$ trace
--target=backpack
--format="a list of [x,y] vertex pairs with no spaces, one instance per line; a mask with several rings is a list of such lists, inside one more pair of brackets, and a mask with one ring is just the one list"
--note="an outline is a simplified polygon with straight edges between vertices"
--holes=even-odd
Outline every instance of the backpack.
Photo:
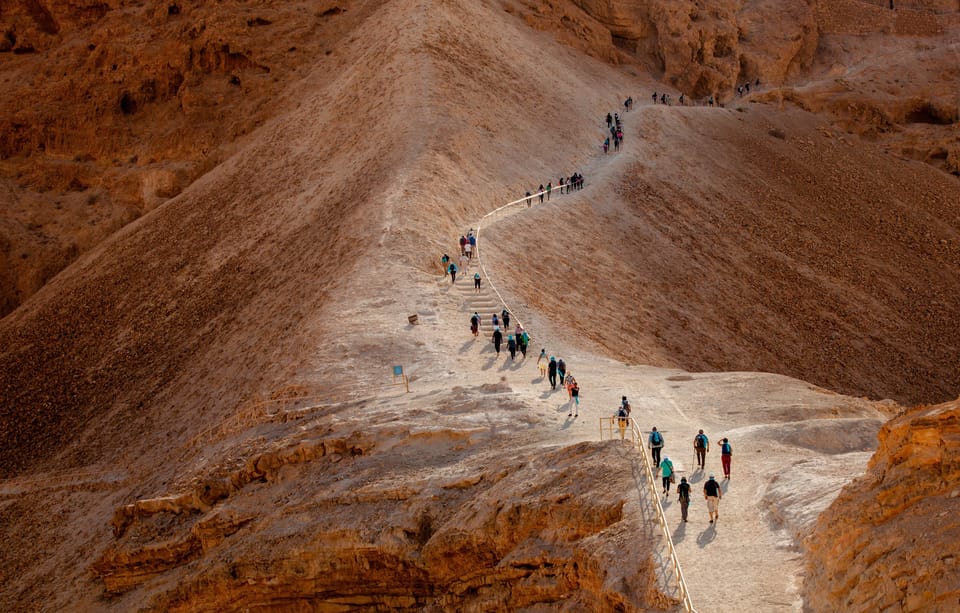
[[624,418],[628,417],[627,413],[623,407],[622,407],[618,410],[617,415],[617,417]]
[[653,444],[658,445],[662,444],[662,438],[659,432],[653,432],[652,435],[652,440]]
[[677,487],[678,499],[689,501],[690,497],[690,487],[689,483],[680,483]]
[[699,434],[695,437],[694,446],[697,448],[704,448],[705,446],[705,436],[701,434]]
[[731,455],[732,453],[732,449],[730,443],[723,443],[721,449],[721,453],[724,455]]

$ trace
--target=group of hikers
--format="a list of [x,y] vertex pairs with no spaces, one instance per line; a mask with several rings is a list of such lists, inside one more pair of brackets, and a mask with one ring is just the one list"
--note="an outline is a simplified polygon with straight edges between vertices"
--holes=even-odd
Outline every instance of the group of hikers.
[[612,137],[615,151],[619,151],[620,145],[624,137],[621,120],[618,113],[607,113],[606,118],[607,128],[611,135],[606,137],[603,143],[602,148],[605,154],[609,152]]
[[[651,96],[653,104],[658,103],[669,106],[672,96],[664,91],[658,94],[655,90]],[[749,94],[751,90],[751,82],[748,81],[743,84],[736,87],[736,92],[738,97],[743,97],[744,94]],[[723,105],[719,95],[711,94],[706,101],[707,106],[715,106],[722,107]],[[678,99],[679,105],[684,106],[686,105],[684,93],[680,93]],[[760,87],[760,80],[758,77],[753,85],[756,90]],[[693,105],[697,105],[696,99]],[[632,105],[632,99],[627,99],[630,100]],[[701,104],[703,103],[701,98]]]
[[579,190],[583,188],[584,179],[582,174],[578,173],[574,173],[569,177],[560,177],[556,186],[550,180],[546,185],[540,184],[534,193],[527,191],[524,198],[528,207],[532,205],[534,198],[538,198],[540,204],[544,203],[545,197],[548,202],[554,189],[558,189],[560,194],[569,193],[576,189]]
[[[653,426],[647,438],[647,445],[650,450],[652,461],[662,480],[662,492],[665,497],[669,496],[671,485],[676,482],[676,470],[672,461],[666,456],[661,457],[665,444],[665,436]],[[704,484],[703,491],[707,503],[710,523],[714,523],[719,517],[718,510],[723,491],[712,472]],[[693,439],[694,462],[698,471],[704,471],[706,467],[706,456],[710,449],[710,440],[701,428]],[[691,486],[686,477],[681,477],[680,482],[677,486],[678,501],[681,508],[681,518],[683,522],[688,522],[688,509],[691,498]],[[722,474],[725,481],[731,478],[732,446],[728,438],[723,438],[720,445]],[[623,440],[630,417],[631,407],[626,396],[622,396],[621,403],[614,414]]]
[[[477,240],[472,228],[464,235],[459,238],[460,255],[459,265],[453,261],[451,257],[445,252],[441,258],[441,266],[444,270],[444,274],[450,276],[451,283],[455,283],[457,273],[468,268],[469,263],[477,252]],[[475,290],[479,293],[481,281],[481,277],[478,271],[474,275]]]
[[[548,356],[544,347],[537,360],[541,378],[547,378],[552,391],[561,385],[567,390],[570,407],[568,417],[579,417],[580,385],[568,370],[565,361],[554,356]],[[520,324],[510,333],[511,315],[505,307],[501,312],[492,314],[490,320],[493,330],[490,338],[498,358],[504,341],[504,330],[508,331],[505,341],[512,361],[518,351],[526,358],[530,337]],[[653,426],[647,440],[652,460],[662,481],[662,494],[668,497],[677,472],[670,458],[661,454],[666,444],[663,433]],[[451,276],[451,283],[455,283],[457,271],[468,267],[471,259],[477,252],[477,240],[471,228],[459,241],[460,251],[460,267],[445,253],[441,261],[445,273]],[[583,188],[583,175],[575,173],[568,178],[561,177],[556,188],[552,182],[540,185],[535,194],[527,191],[525,195],[527,207],[531,206],[533,197],[537,197],[541,203],[549,199],[554,189],[559,189],[561,193]],[[719,519],[719,503],[724,492],[712,473],[703,484],[703,493],[706,501],[711,525]],[[606,124],[610,134],[604,142],[603,149],[607,154],[612,137],[615,150],[619,150],[623,137],[622,121],[618,113],[607,113]],[[705,471],[706,455],[710,449],[710,440],[701,428],[693,440],[694,461],[698,471]],[[691,484],[684,475],[676,488],[682,521],[687,523],[689,506],[691,499]],[[631,405],[624,395],[615,415],[623,440],[630,419]],[[721,464],[724,479],[729,481],[731,473],[732,447],[727,437],[721,440]],[[474,312],[470,319],[471,334],[479,338],[482,318],[478,312]],[[474,288],[479,293],[481,286],[481,276],[477,271],[474,275]],[[624,100],[624,112],[630,111],[634,105],[631,97]],[[659,99],[662,104],[669,104],[671,98],[665,93],[661,93]],[[744,90],[749,93],[749,83],[737,89],[741,97]],[[655,91],[651,97],[657,104],[658,96]],[[679,104],[684,105],[684,96],[680,93]],[[707,103],[713,107],[714,100],[712,95]]]

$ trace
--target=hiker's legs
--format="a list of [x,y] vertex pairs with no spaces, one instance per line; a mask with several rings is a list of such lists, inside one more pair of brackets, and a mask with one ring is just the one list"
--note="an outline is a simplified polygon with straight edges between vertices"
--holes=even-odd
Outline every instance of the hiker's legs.
[[652,458],[656,468],[659,468],[661,460],[660,461],[661,453],[661,447],[655,447],[651,449]]
[[682,519],[683,521],[687,521],[689,502],[685,500],[681,500],[680,503]]
[[731,455],[722,455],[721,457],[724,476],[729,478],[731,471]]

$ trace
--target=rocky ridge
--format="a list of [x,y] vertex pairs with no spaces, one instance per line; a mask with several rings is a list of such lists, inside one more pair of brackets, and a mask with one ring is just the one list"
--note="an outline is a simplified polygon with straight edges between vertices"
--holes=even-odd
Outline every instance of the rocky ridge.
[[960,521],[956,512],[960,497],[960,403],[954,402],[912,409],[885,424],[879,435],[879,448],[870,462],[865,475],[846,485],[840,495],[818,520],[813,534],[807,539],[808,561],[805,591],[811,610],[949,611],[960,607],[960,557],[955,546],[960,539]]

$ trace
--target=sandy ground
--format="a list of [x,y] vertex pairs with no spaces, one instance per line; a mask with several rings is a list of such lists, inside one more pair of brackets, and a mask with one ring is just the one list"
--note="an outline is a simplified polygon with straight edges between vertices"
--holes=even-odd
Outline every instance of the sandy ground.
[[[810,520],[838,494],[840,484],[863,470],[884,415],[869,402],[845,397],[787,377],[755,373],[723,373],[701,374],[639,366],[627,366],[599,355],[591,344],[534,310],[518,304],[516,311],[532,337],[528,358],[511,360],[505,348],[498,357],[490,340],[491,314],[505,308],[490,284],[511,297],[510,287],[499,279],[496,266],[486,267],[481,293],[474,292],[472,277],[481,261],[472,261],[452,285],[447,277],[437,279],[435,288],[416,287],[436,308],[421,312],[419,326],[407,326],[406,333],[425,342],[424,355],[405,367],[413,378],[412,389],[424,394],[438,393],[465,380],[471,385],[506,384],[521,403],[532,407],[545,446],[599,439],[603,424],[626,394],[631,401],[636,419],[646,433],[654,424],[665,435],[665,453],[691,482],[695,493],[688,524],[681,523],[679,507],[672,495],[662,500],[695,606],[701,611],[720,611],[735,602],[746,610],[800,610],[801,556],[794,536],[805,532]],[[622,168],[627,155],[595,155],[585,166],[590,185],[582,191],[560,196],[554,193],[549,203],[512,207],[484,221],[480,229],[480,250],[487,260],[494,258],[498,243],[483,238],[493,235],[498,220],[512,214],[513,223],[542,209],[555,211],[592,197]],[[722,477],[718,447],[721,437],[729,437],[735,449],[733,479],[724,483],[720,523],[709,525],[701,488],[708,472]],[[571,417],[572,404],[564,390],[551,391],[535,364],[540,348],[565,361],[582,388],[579,417]],[[693,471],[692,438],[701,427],[713,441],[706,471]],[[481,338],[474,339],[468,329],[471,313],[482,314]],[[438,373],[431,368],[434,359],[444,365]],[[644,112],[642,108],[626,117],[630,121]],[[480,222],[463,224],[477,228]]]

